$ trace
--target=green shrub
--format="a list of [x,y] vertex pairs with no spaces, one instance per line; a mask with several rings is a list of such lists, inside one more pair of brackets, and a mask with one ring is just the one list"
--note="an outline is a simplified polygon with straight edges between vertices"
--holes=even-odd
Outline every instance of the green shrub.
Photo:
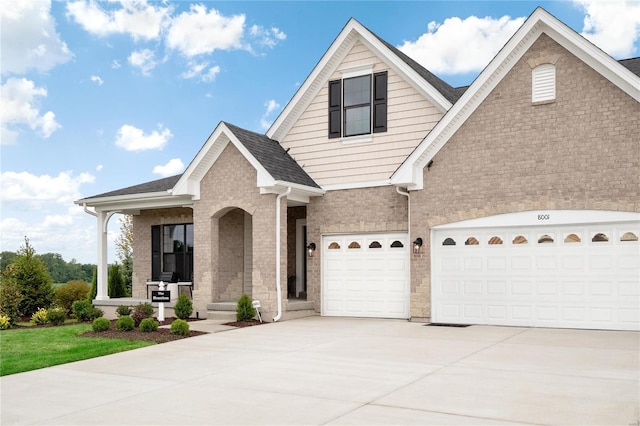
[[47,318],[47,309],[41,308],[39,308],[31,317],[31,323],[37,325],[43,325],[48,323]]
[[12,326],[9,316],[2,314],[0,314],[0,330],[4,330],[8,329]]
[[126,305],[119,305],[116,310],[116,315],[117,313],[118,317],[123,316],[127,316],[131,315],[132,311],[131,307]]
[[93,306],[91,302],[85,299],[86,300],[80,300],[73,302],[72,307],[72,312],[73,316],[81,322],[87,321],[91,321],[99,317],[103,316],[104,312],[100,309]]
[[177,335],[186,336],[189,334],[189,327],[188,322],[185,321],[180,319],[175,319],[171,324],[170,329],[170,333],[173,334]]
[[121,298],[127,296],[126,286],[120,267],[117,263],[110,266],[108,270],[108,294],[110,298]]
[[239,299],[237,303],[236,316],[237,321],[249,321],[253,319],[256,315],[256,311],[252,304],[252,300],[247,294],[243,294]]
[[107,331],[110,327],[111,324],[109,320],[103,317],[95,318],[92,324],[92,328],[94,332],[102,332]]
[[84,280],[73,280],[56,288],[55,293],[55,297],[56,305],[64,309],[67,315],[71,314],[74,301],[87,299],[90,289],[89,285]]
[[90,292],[88,293],[87,300],[92,301],[97,297],[97,268],[93,268],[93,274],[90,288]]
[[21,290],[19,285],[13,276],[11,264],[5,270],[0,272],[0,313],[7,317],[11,326],[15,325],[20,319],[20,311],[19,307],[23,298]]
[[193,305],[191,299],[184,293],[179,296],[177,301],[174,307],[174,311],[177,318],[184,320],[190,317],[193,311]]
[[48,310],[47,313],[46,318],[48,322],[55,326],[63,324],[65,322],[67,315],[66,310],[60,307],[55,307]]
[[134,320],[136,326],[140,326],[139,325],[143,319],[153,317],[154,309],[152,304],[148,302],[144,302],[146,303],[141,303],[134,307],[131,316]]
[[151,318],[146,318],[141,321],[139,328],[141,332],[152,332],[157,331],[159,324],[155,319]]
[[116,322],[116,329],[120,331],[130,331],[134,329],[135,328],[134,319],[130,316],[121,316]]

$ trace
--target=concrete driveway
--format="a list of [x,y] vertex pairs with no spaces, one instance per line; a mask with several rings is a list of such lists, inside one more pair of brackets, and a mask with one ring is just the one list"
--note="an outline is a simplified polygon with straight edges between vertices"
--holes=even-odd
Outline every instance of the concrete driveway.
[[640,333],[628,332],[476,326],[464,328],[433,327],[407,321],[314,317],[221,332],[36,371],[1,378],[1,425],[77,425],[100,424],[118,425],[139,424],[160,425],[261,424],[564,424],[637,425],[640,418]]

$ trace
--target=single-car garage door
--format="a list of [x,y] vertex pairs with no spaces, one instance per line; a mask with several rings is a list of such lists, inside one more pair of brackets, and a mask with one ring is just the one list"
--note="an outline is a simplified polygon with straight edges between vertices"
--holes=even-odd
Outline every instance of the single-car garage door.
[[432,322],[628,330],[640,330],[640,214],[632,213],[588,211],[550,211],[509,214],[445,225],[432,229]]
[[323,236],[322,241],[322,315],[331,316],[373,317],[382,318],[409,318],[409,300],[410,286],[408,237],[406,233],[394,233],[392,234],[356,234]]

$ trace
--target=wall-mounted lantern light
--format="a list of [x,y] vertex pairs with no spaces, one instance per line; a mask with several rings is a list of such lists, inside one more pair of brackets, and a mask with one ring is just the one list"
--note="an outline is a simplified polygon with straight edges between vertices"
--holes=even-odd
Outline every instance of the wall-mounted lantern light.
[[313,242],[311,242],[307,247],[308,255],[309,257],[313,257],[314,253],[316,249],[316,244]]
[[419,254],[420,252],[420,250],[423,244],[423,242],[422,238],[418,237],[413,243],[413,253],[415,254]]

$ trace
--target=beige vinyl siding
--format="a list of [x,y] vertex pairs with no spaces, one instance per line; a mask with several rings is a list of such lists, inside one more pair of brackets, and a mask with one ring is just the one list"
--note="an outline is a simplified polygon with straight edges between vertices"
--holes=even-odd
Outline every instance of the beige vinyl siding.
[[367,142],[349,143],[348,139],[328,139],[328,85],[324,86],[295,124],[281,143],[285,149],[290,148],[289,152],[319,185],[344,185],[389,179],[391,175],[442,117],[442,113],[360,42],[356,43],[332,76],[331,80],[342,78],[340,70],[363,66],[373,66],[373,72],[388,71],[388,132],[371,134],[371,140]]

